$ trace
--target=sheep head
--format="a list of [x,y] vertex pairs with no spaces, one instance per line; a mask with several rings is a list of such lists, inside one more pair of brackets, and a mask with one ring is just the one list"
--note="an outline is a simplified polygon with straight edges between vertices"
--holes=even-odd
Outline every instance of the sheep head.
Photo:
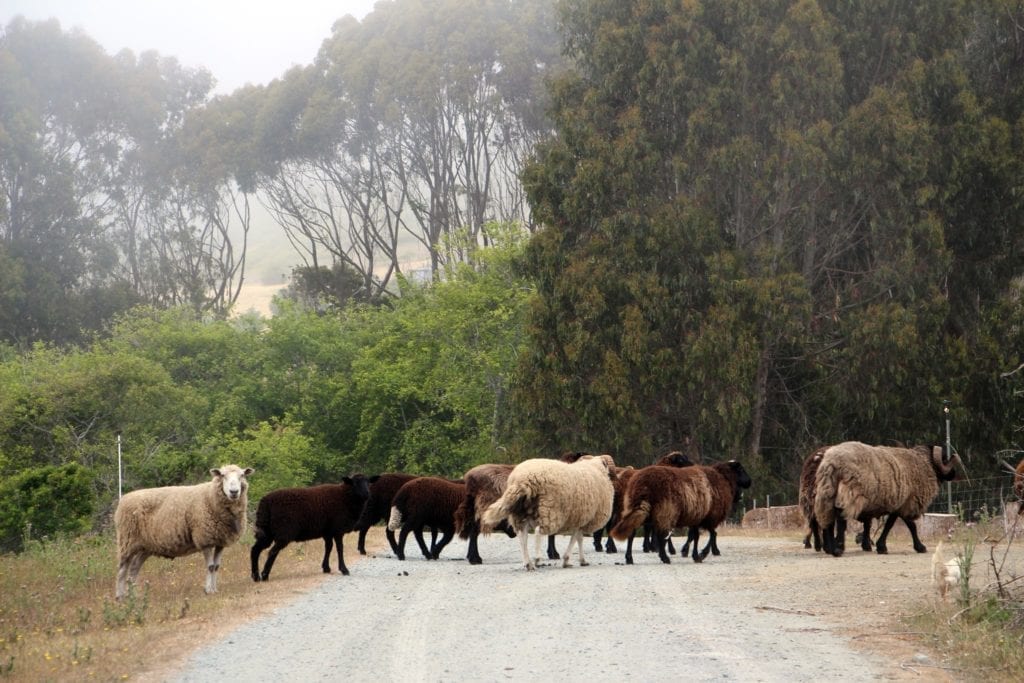
[[933,446],[931,450],[932,463],[937,475],[939,481],[952,481],[958,477],[957,464],[963,471],[966,479],[965,469],[958,453],[947,454],[946,449],[940,446]]
[[246,477],[254,472],[253,468],[241,468],[235,465],[225,465],[219,468],[211,468],[210,473],[213,477],[213,481],[219,485],[224,495],[230,500],[237,500],[245,496],[248,487],[248,483]]
[[365,500],[369,498],[369,486],[370,480],[362,474],[355,474],[350,477],[342,477],[342,482],[350,486],[357,497],[361,500]]

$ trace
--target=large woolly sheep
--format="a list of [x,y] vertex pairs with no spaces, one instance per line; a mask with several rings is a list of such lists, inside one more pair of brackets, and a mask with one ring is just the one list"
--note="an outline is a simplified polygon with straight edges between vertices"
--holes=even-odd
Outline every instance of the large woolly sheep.
[[215,593],[217,589],[217,574],[223,549],[238,540],[246,526],[248,477],[253,471],[252,467],[243,469],[235,465],[225,465],[210,470],[212,481],[192,486],[173,486],[138,490],[125,494],[118,503],[114,518],[118,550],[118,567],[115,592],[116,599],[124,598],[128,583],[134,584],[143,563],[150,556],[173,558],[201,551],[205,558],[207,569],[205,593]]
[[608,455],[584,455],[573,463],[541,458],[530,459],[516,465],[509,477],[506,488],[501,497],[483,512],[482,524],[494,527],[506,518],[519,536],[524,565],[527,570],[536,570],[536,564],[530,557],[527,547],[527,536],[531,529],[537,530],[537,555],[540,551],[540,534],[570,534],[570,540],[563,559],[563,567],[568,567],[573,546],[578,548],[580,566],[588,565],[584,557],[582,536],[604,526],[611,514],[614,492],[612,481],[615,467],[612,457]]
[[[453,538],[455,530],[455,513],[466,496],[466,486],[461,480],[452,481],[437,477],[419,477],[402,486],[393,498],[388,528],[392,532],[401,530],[397,541],[396,556],[401,560],[405,559],[404,548],[408,533],[413,532],[424,558],[436,560],[443,549]],[[427,548],[423,538],[423,530],[426,526],[441,532],[441,538]]]
[[506,488],[508,477],[514,466],[509,464],[482,464],[469,469],[463,477],[467,493],[455,514],[455,527],[460,538],[468,541],[467,561],[471,564],[482,564],[478,548],[478,538],[481,533],[489,533],[494,530],[501,531],[514,538],[515,533],[505,520],[501,520],[496,528],[484,527],[480,519],[484,511],[499,498]]
[[960,462],[958,456],[949,457],[941,447],[918,446],[913,448],[871,446],[858,442],[846,442],[826,448],[816,475],[814,514],[823,532],[823,548],[826,553],[839,557],[844,552],[846,523],[851,519],[888,515],[882,531],[876,543],[876,551],[880,554],[887,553],[886,539],[896,519],[903,519],[911,534],[915,551],[922,553],[927,549],[918,537],[915,520],[921,516],[938,493],[940,482],[953,480],[957,474],[955,466]]
[[[337,546],[338,568],[342,575],[349,575],[343,553],[343,535],[353,530],[369,493],[368,479],[359,474],[342,478],[342,483],[279,489],[266,493],[258,504],[255,528],[255,541],[250,552],[252,581],[267,581],[276,558],[280,551],[293,542],[322,538],[324,542],[323,573],[331,573],[330,556],[333,545]],[[259,555],[270,546],[262,572],[259,571]]]
[[[807,526],[804,541],[804,548],[811,549],[813,540],[813,547],[816,552],[821,551],[822,544],[820,527],[814,514],[814,506],[816,482],[816,474],[826,448],[818,448],[810,453],[805,460],[802,467],[798,496],[798,505]],[[863,525],[862,531],[859,535],[862,549],[869,552],[872,548],[871,537],[872,516],[865,516],[860,519]]]
[[[404,484],[416,478],[417,475],[401,473],[386,473],[369,477],[369,495],[364,505],[355,527],[358,532],[357,548],[360,554],[366,555],[365,544],[366,535],[370,527],[382,520],[386,522],[389,518],[392,502],[395,495]],[[385,534],[393,553],[397,553],[397,544],[394,532],[389,529],[385,529]],[[434,535],[436,537],[436,529]]]
[[[665,550],[665,539],[673,528],[689,526],[687,545],[693,544],[692,558],[694,562],[701,562],[711,550],[717,555],[716,528],[733,510],[741,488],[750,488],[752,481],[739,461],[732,460],[710,466],[696,465],[684,468],[654,467],[641,469],[633,478],[626,492],[621,521],[611,531],[613,537],[624,541],[640,525],[649,520],[653,527],[654,538],[661,561],[668,564],[670,560]],[[709,531],[709,542],[703,549],[698,549],[699,533],[702,528]],[[627,552],[626,563],[632,565],[632,557]]]

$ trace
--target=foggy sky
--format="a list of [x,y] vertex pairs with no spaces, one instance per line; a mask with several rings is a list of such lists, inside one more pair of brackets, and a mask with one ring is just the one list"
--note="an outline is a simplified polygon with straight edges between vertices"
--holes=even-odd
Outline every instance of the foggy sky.
[[78,27],[95,40],[111,55],[126,47],[137,53],[155,48],[162,55],[175,56],[186,67],[207,67],[217,80],[215,93],[226,94],[247,83],[262,84],[280,76],[291,66],[311,63],[322,41],[328,37],[335,20],[349,13],[360,20],[372,10],[376,0],[203,0],[0,0],[0,26],[6,26],[14,16],[21,15],[34,20],[56,17],[65,31]]

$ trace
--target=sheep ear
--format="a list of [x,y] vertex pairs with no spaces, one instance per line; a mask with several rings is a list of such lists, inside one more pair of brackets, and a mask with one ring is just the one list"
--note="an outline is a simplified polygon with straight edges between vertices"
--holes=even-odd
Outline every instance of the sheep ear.
[[219,468],[210,468],[209,473],[213,476],[218,477],[222,476]]
[[251,467],[246,467],[243,472],[245,476],[248,476],[252,474],[255,470]]
[[350,486],[355,484],[352,478],[347,476],[343,476],[341,480],[344,483],[350,485]]

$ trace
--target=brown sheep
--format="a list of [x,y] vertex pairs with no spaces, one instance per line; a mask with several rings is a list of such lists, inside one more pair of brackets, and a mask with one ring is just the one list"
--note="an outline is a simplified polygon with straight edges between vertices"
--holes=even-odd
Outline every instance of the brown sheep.
[[[814,506],[816,475],[825,447],[814,449],[807,457],[804,462],[801,473],[798,501],[799,508],[807,525],[807,529],[804,539],[804,549],[812,548],[811,539],[816,552],[821,551],[822,547],[821,532],[820,527],[814,515]],[[872,550],[871,533],[871,528],[874,517],[870,515],[863,515],[860,520],[864,526],[859,536],[862,550],[867,551]]]
[[455,527],[460,538],[469,541],[467,555],[467,560],[473,565],[482,563],[478,548],[478,538],[481,533],[489,533],[493,530],[502,531],[510,537],[515,537],[515,531],[508,525],[507,520],[503,520],[493,529],[482,525],[480,519],[484,510],[497,500],[505,490],[508,478],[514,466],[510,464],[483,464],[472,468],[466,472],[463,478],[466,488],[466,495],[455,514]]
[[957,476],[956,465],[961,464],[958,455],[949,456],[940,446],[905,448],[866,445],[859,442],[846,442],[826,448],[816,475],[814,514],[823,533],[822,545],[825,552],[839,558],[844,553],[846,524],[849,519],[861,519],[865,516],[889,515],[876,544],[878,554],[887,554],[886,538],[897,518],[903,519],[911,534],[915,551],[922,553],[927,549],[918,537],[915,520],[921,516],[938,493],[940,483],[953,480]]
[[[733,510],[738,499],[740,488],[750,488],[752,481],[738,460],[709,466],[697,465],[684,468],[652,467],[642,469],[634,476],[627,489],[621,521],[612,531],[612,537],[623,540],[630,536],[636,528],[648,520],[652,523],[655,542],[662,562],[669,563],[669,557],[665,550],[665,539],[672,529],[683,526],[690,527],[687,544],[693,543],[692,559],[700,563],[710,551],[717,551],[716,528]],[[710,535],[708,543],[703,549],[698,549],[700,528],[708,530]],[[632,557],[627,554],[627,564],[632,564]]]

